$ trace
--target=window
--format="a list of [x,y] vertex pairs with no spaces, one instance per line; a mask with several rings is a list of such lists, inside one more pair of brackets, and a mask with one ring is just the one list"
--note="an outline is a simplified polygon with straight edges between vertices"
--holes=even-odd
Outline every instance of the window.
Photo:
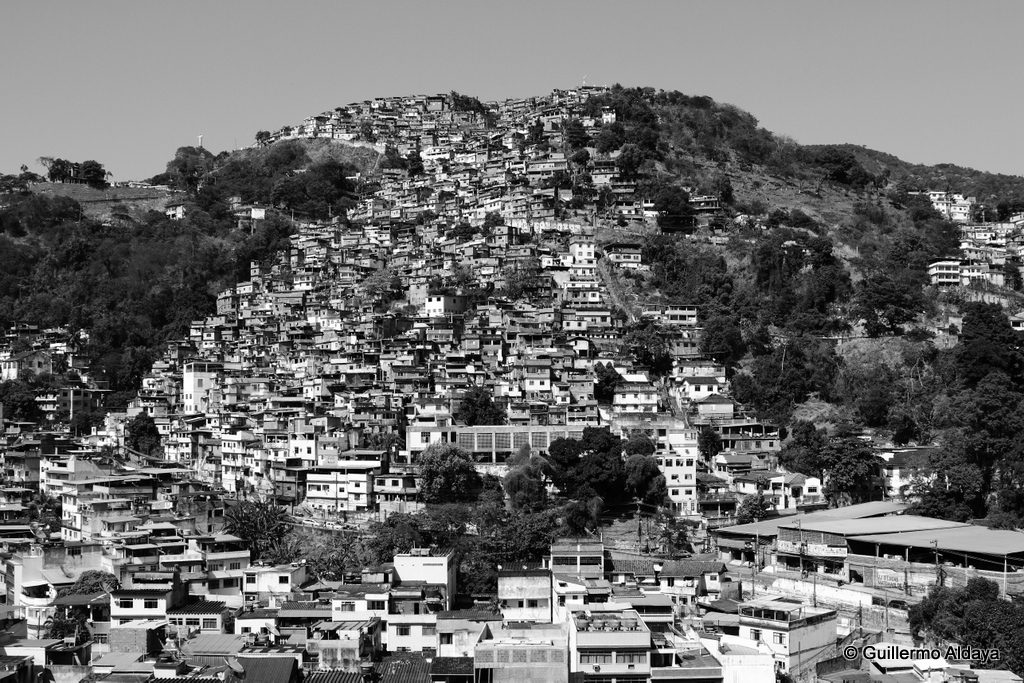
[[537,608],[539,603],[538,600],[534,599],[530,599],[526,601],[527,603],[527,607],[530,608]]
[[121,609],[132,609],[134,606],[134,600],[130,598],[122,598],[118,600],[118,607]]
[[386,609],[386,605],[385,601],[376,600],[368,601],[368,609],[373,610],[382,610]]
[[344,612],[355,612],[355,602],[343,602],[338,606],[338,610]]
[[202,621],[202,629],[217,629],[218,627],[217,619],[204,618]]
[[199,618],[186,618],[185,622],[186,626],[191,627],[200,627],[200,622]]
[[406,625],[400,625],[396,627],[396,634],[399,636],[406,636],[410,635],[410,626]]
[[760,629],[751,629],[751,639],[757,641],[761,640],[762,633]]
[[254,575],[248,575],[244,578],[246,578],[246,583],[247,585],[252,584],[256,584],[256,576]]
[[783,645],[785,642],[784,634],[776,632],[773,635],[773,643]]
[[632,653],[628,652],[624,653],[616,653],[616,664],[629,664],[646,663],[646,654],[637,652]]
[[251,633],[251,628],[249,627],[241,627],[240,631],[243,635]]
[[290,575],[280,575],[278,578],[278,583],[281,584],[289,584],[290,582]]
[[580,664],[608,664],[612,663],[612,652],[596,651],[594,652],[580,652]]
[[236,570],[240,569],[240,562],[231,562],[229,565],[229,570]]
[[453,633],[442,633],[439,635],[440,645],[453,645]]
[[421,634],[424,636],[432,636],[436,635],[436,625],[424,625],[421,629]]
[[158,601],[155,599],[145,599],[143,608],[149,610],[158,608]]
[[107,644],[109,635],[104,633],[93,633],[92,636],[93,641],[97,644]]
[[426,444],[430,442],[430,433],[425,431],[420,433],[420,441],[422,444]]

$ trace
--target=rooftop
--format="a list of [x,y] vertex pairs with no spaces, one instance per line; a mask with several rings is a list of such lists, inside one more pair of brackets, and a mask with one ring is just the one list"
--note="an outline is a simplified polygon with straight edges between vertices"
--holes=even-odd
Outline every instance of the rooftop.
[[624,610],[616,612],[597,612],[590,610],[582,610],[572,612],[573,623],[577,631],[645,631],[649,630],[640,618],[639,614],[634,610]]

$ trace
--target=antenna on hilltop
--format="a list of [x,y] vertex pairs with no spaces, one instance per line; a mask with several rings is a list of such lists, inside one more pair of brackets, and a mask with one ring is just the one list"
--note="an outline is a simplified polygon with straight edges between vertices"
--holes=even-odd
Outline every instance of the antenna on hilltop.
[[201,133],[199,136],[198,134],[199,148],[202,148],[202,142],[203,136]]
[[585,88],[586,84],[586,75],[584,75],[583,80],[583,82],[582,84]]

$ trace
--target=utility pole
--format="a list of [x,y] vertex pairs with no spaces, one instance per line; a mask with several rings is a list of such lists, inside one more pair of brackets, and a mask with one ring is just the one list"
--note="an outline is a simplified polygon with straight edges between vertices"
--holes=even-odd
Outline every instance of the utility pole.
[[941,568],[939,562],[939,554],[937,544],[937,540],[932,540],[932,544],[934,549],[935,564],[936,572],[936,585],[941,586],[942,584]]
[[638,534],[638,550],[642,539],[642,531],[641,504],[638,498],[637,503],[637,512]]

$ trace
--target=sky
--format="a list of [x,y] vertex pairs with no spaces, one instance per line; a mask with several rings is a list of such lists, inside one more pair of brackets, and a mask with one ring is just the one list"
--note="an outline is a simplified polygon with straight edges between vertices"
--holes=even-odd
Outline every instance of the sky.
[[22,163],[41,173],[40,156],[101,161],[117,180],[142,179],[160,173],[177,148],[199,142],[213,152],[251,145],[256,132],[298,124],[306,117],[341,105],[378,96],[458,92],[488,100],[537,95],[583,83],[652,87],[711,97],[751,112],[765,128],[806,144],[853,143],[884,151],[914,163],[952,163],[998,173],[1024,175],[1024,138],[1017,131],[1024,100],[1018,32],[1024,18],[1024,2],[992,0],[981,3],[906,0],[846,2],[734,0],[691,2],[681,0],[491,1],[487,0],[270,2],[265,0],[148,2],[104,0],[81,2],[4,2],[0,42],[0,173],[17,173]]

